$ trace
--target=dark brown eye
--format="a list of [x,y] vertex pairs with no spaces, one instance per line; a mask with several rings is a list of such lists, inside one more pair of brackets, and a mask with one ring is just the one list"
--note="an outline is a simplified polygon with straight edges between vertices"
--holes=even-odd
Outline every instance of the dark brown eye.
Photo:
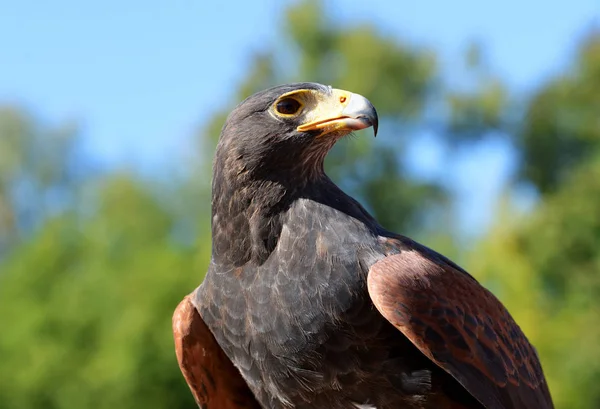
[[298,112],[302,105],[295,99],[291,98],[285,98],[276,103],[276,108],[277,112],[281,114],[288,115],[292,115]]

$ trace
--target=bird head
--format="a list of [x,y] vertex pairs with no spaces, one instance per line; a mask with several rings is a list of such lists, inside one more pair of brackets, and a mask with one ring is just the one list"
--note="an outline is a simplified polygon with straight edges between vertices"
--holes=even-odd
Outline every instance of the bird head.
[[249,97],[237,106],[228,117],[222,131],[216,155],[217,161],[225,161],[222,165],[232,167],[241,172],[257,173],[261,175],[279,173],[296,173],[307,178],[322,173],[324,158],[336,141],[353,131],[372,127],[377,133],[378,117],[375,108],[366,98],[358,94],[315,83],[296,83],[274,87],[257,93]]
[[373,127],[377,132],[378,118],[374,106],[361,95],[314,83],[297,83],[274,87],[254,94],[239,104],[229,115],[222,130],[215,156],[212,185],[212,206],[213,258],[238,266],[252,260],[258,263],[264,262],[276,246],[282,224],[281,216],[297,198],[320,197],[325,191],[330,199],[344,196],[325,175],[323,164],[326,155],[336,141],[353,131]]

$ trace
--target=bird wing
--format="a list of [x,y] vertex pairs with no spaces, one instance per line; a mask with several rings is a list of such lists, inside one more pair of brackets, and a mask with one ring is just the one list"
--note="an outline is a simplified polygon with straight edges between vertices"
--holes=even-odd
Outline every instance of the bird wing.
[[413,242],[408,244],[396,239],[386,239],[386,245],[401,251],[377,262],[370,268],[367,281],[369,294],[379,312],[400,331],[428,358],[456,379],[473,396],[488,409],[552,409],[553,405],[543,372],[536,352],[506,309],[496,297],[460,268],[436,253]]
[[251,408],[259,409],[260,407],[247,385],[240,374],[218,344],[213,335],[191,302],[190,296],[186,296],[180,303],[173,314],[173,330],[177,360],[184,377],[196,401],[200,408],[219,409],[234,409]]

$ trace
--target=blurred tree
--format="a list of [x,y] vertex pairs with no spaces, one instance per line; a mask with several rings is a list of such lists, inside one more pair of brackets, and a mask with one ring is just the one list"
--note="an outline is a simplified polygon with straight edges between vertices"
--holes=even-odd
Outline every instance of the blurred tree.
[[77,129],[74,124],[66,123],[54,128],[47,129],[39,126],[35,120],[20,110],[6,106],[0,106],[0,255],[39,225],[46,217],[68,207],[81,182],[88,176],[91,170],[82,162],[78,160],[80,148],[75,137]]
[[39,407],[52,408],[192,408],[194,404],[176,364],[170,329],[171,314],[177,303],[202,279],[195,266],[205,269],[210,252],[210,242],[198,243],[198,250],[176,245],[170,237],[175,218],[163,209],[153,196],[128,177],[110,177],[99,189],[95,211],[91,217],[79,217],[71,212],[49,220],[33,239],[13,253],[4,264],[0,280],[0,316],[5,329],[0,341],[0,407],[14,409]]
[[564,182],[564,178],[577,167],[579,162],[597,154],[600,146],[600,33],[592,32],[582,43],[572,65],[568,71],[547,83],[534,95],[526,112],[525,123],[522,132],[517,134],[517,143],[522,155],[521,176],[524,180],[532,182],[543,193],[554,191]]

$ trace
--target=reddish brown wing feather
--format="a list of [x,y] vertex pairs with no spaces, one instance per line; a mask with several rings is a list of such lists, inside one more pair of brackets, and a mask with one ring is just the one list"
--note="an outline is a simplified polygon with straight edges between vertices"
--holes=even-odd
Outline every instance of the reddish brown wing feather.
[[415,249],[386,257],[372,266],[368,278],[368,289],[373,302],[380,313],[414,343],[425,355],[455,378],[478,400],[488,409],[545,409],[554,408],[537,354],[508,312],[496,297],[480,285],[472,277],[442,261],[434,261]]
[[205,409],[224,409],[261,408],[238,371],[227,357],[187,296],[177,307],[173,316],[173,330],[176,354],[181,371],[198,405]]

